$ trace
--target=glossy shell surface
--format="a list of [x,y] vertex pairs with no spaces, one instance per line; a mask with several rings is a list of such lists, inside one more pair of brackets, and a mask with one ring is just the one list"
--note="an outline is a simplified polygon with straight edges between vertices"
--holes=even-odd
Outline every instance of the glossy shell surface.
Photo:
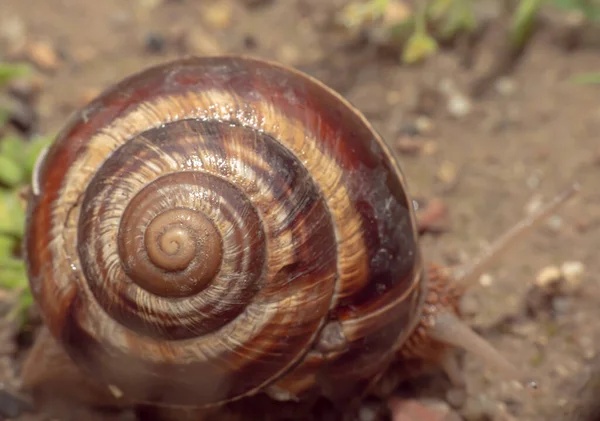
[[31,287],[47,326],[81,368],[138,401],[173,405],[216,405],[263,391],[278,399],[295,399],[312,393],[342,396],[368,384],[387,365],[394,349],[399,347],[416,324],[425,289],[411,201],[406,192],[402,172],[385,144],[361,114],[336,93],[303,73],[272,63],[241,57],[185,58],[145,70],[110,87],[72,118],[37,165],[28,213],[25,248]]

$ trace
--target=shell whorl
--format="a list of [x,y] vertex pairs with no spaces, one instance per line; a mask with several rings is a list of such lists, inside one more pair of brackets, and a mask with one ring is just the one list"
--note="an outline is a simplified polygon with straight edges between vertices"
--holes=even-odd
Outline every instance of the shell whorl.
[[76,361],[140,401],[170,404],[211,405],[254,393],[299,366],[318,340],[322,328],[332,321],[341,322],[349,350],[363,340],[375,314],[383,313],[373,340],[376,362],[384,358],[380,348],[398,343],[411,331],[423,289],[418,285],[421,263],[415,240],[415,225],[399,168],[365,120],[337,95],[304,75],[259,60],[219,57],[183,60],[153,68],[124,80],[93,101],[63,130],[39,167],[35,181],[40,189],[30,202],[26,250],[31,286],[48,326]]

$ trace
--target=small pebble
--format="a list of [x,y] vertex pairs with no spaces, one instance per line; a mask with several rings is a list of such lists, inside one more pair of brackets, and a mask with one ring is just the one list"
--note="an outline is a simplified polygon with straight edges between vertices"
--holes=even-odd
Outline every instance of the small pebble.
[[452,184],[456,180],[457,174],[457,170],[456,165],[452,162],[447,160],[443,162],[438,170],[437,175],[438,180],[444,184]]
[[251,50],[256,49],[258,45],[258,41],[257,40],[254,36],[250,35],[246,35],[243,39],[243,44],[246,49]]
[[508,96],[513,94],[516,90],[516,85],[515,81],[511,78],[507,77],[502,77],[497,80],[495,84],[495,88],[497,92],[504,96]]
[[293,66],[298,64],[302,56],[301,51],[295,46],[291,44],[284,44],[278,49],[277,53],[277,57],[279,61],[285,64],[291,65]]
[[42,70],[53,71],[57,69],[59,65],[59,59],[56,51],[50,43],[43,41],[29,43],[26,48],[27,55],[32,62]]
[[526,213],[530,215],[534,213],[540,209],[542,207],[543,203],[542,196],[538,194],[536,194],[530,199],[525,208]]
[[417,222],[419,233],[423,234],[427,232],[433,232],[437,233],[447,231],[449,223],[448,218],[448,207],[441,199],[433,198],[427,202],[426,206],[417,213]]
[[485,273],[480,276],[479,282],[481,286],[488,287],[492,285],[493,283],[493,278],[490,274],[486,273]]
[[563,222],[561,217],[557,215],[554,215],[547,219],[547,225],[554,231],[558,231],[562,228]]
[[561,266],[561,273],[565,281],[563,287],[566,292],[574,292],[580,288],[585,270],[583,263],[578,261],[566,261]]
[[462,388],[452,388],[447,391],[446,395],[446,399],[451,406],[455,408],[459,408],[464,405],[468,397],[467,391]]
[[536,277],[536,285],[542,288],[546,288],[557,282],[562,278],[562,274],[560,268],[553,266],[547,266],[540,270],[540,271]]
[[453,94],[448,101],[447,107],[448,111],[453,117],[460,118],[467,116],[471,112],[472,106],[471,101],[466,96],[459,94]]
[[425,142],[422,149],[422,153],[423,155],[430,156],[436,153],[438,149],[438,145],[439,146],[437,142],[432,140],[430,140]]
[[215,29],[224,29],[228,28],[231,24],[232,20],[233,10],[231,4],[225,1],[221,0],[221,1],[213,3],[205,9],[204,14],[204,20]]
[[428,117],[424,116],[420,116],[415,120],[415,125],[417,129],[420,134],[430,134],[433,130],[433,126],[434,128],[433,121]]
[[363,405],[359,410],[358,417],[360,421],[376,421],[377,417],[377,410],[371,406],[365,405]]
[[223,50],[218,40],[208,32],[199,27],[195,27],[183,37],[184,48],[190,53],[200,55],[216,55],[221,54]]
[[145,36],[144,41],[144,47],[145,51],[151,54],[155,54],[162,53],[165,49],[166,42],[165,38],[162,34],[155,32],[150,32]]
[[392,421],[449,421],[460,420],[460,418],[456,418],[449,405],[442,401],[432,400],[422,402],[412,399],[404,399],[392,398],[388,404],[392,414]]
[[404,136],[399,138],[396,142],[396,148],[398,152],[404,155],[415,155],[419,154],[422,148],[423,144],[421,140],[410,137]]
[[491,420],[497,411],[495,404],[489,399],[482,396],[476,397],[469,397],[460,413],[466,421],[487,421]]
[[554,297],[552,301],[552,307],[554,311],[558,314],[566,314],[570,312],[571,306],[571,301],[569,298],[563,297]]

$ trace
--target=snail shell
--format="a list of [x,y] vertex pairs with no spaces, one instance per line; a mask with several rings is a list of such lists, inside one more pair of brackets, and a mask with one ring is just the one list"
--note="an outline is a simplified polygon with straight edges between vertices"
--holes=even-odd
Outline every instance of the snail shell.
[[383,369],[418,321],[425,287],[412,204],[406,192],[404,176],[387,146],[365,118],[339,95],[308,75],[273,63],[242,57],[185,58],[145,70],[112,86],[73,117],[40,161],[28,210],[25,250],[31,288],[51,334],[82,369],[136,401],[167,405],[212,406],[264,391],[283,399],[294,399],[310,391],[341,395],[365,384]]

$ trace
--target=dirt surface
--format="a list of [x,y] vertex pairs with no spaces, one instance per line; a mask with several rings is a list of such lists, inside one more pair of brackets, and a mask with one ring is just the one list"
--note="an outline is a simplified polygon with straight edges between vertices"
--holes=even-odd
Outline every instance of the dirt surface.
[[[0,57],[18,57],[27,43],[45,42],[55,49],[38,75],[43,85],[38,103],[41,133],[56,132],[74,110],[111,83],[148,66],[185,54],[243,53],[281,61],[311,73],[338,90],[362,110],[398,152],[398,157],[408,179],[408,190],[424,205],[439,198],[449,211],[444,233],[422,237],[426,256],[442,263],[465,261],[525,215],[537,203],[547,201],[573,181],[581,182],[582,192],[544,225],[522,240],[465,297],[471,323],[484,328],[484,335],[528,377],[537,380],[541,388],[533,395],[524,392],[515,382],[504,381],[501,374],[485,368],[478,359],[465,355],[464,362],[472,399],[503,404],[518,421],[541,421],[571,401],[570,385],[588,371],[600,345],[600,288],[596,275],[600,269],[600,196],[596,185],[600,177],[600,86],[578,86],[567,79],[577,73],[600,70],[600,50],[591,47],[566,50],[547,27],[537,34],[512,72],[491,85],[484,95],[469,96],[469,88],[480,75],[480,68],[497,54],[497,37],[486,35],[473,53],[475,66],[464,67],[464,55],[455,49],[444,50],[423,64],[407,67],[370,44],[331,27],[330,15],[339,5],[323,0],[285,0],[255,5],[244,1],[107,0],[100,2],[73,0],[2,0]],[[537,317],[521,317],[498,328],[498,322],[512,315],[523,314],[523,303],[542,268],[568,261],[582,262],[586,271],[576,291],[553,298],[551,316],[543,312]],[[17,364],[0,373],[6,382]],[[450,85],[455,87],[450,103],[445,92]]]

